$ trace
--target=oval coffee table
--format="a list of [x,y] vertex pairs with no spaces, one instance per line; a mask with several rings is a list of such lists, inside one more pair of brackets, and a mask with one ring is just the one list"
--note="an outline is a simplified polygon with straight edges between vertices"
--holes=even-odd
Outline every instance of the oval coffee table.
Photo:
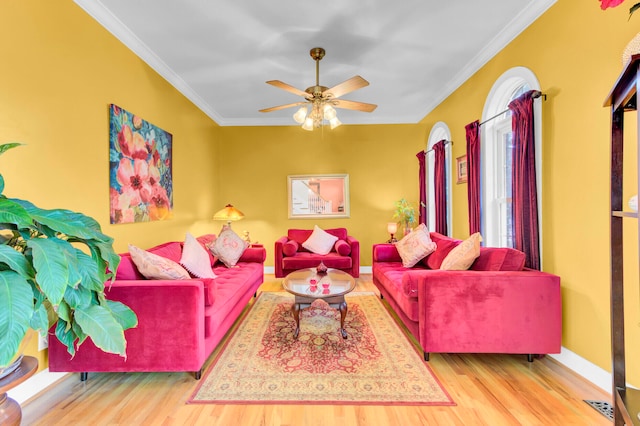
[[317,299],[322,299],[333,308],[339,309],[340,313],[340,331],[343,338],[347,339],[347,334],[344,328],[344,322],[347,312],[347,304],[344,296],[355,288],[355,279],[350,275],[343,271],[335,269],[328,269],[326,273],[318,273],[315,268],[309,268],[295,271],[287,275],[283,281],[283,286],[285,290],[295,296],[295,300],[292,307],[292,311],[296,324],[296,329],[293,336],[296,340],[300,330],[300,321],[299,316],[300,310],[307,308]]

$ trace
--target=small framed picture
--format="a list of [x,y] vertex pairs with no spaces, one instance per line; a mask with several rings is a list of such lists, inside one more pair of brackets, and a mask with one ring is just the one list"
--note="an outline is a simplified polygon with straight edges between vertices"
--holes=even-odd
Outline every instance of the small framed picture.
[[456,168],[457,180],[457,184],[466,183],[467,181],[467,154],[456,158]]

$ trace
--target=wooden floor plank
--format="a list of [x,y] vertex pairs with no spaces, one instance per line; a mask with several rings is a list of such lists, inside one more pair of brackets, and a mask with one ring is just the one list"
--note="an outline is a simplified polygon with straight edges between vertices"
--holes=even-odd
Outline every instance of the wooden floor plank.
[[[524,355],[478,354],[431,354],[429,365],[457,406],[432,406],[273,405],[186,404],[198,384],[191,373],[90,373],[88,382],[79,382],[79,374],[71,374],[45,391],[23,404],[23,425],[87,425],[91,426],[114,425],[160,425],[165,426],[200,425],[243,426],[247,425],[308,426],[336,424],[345,425],[556,425],[611,425],[610,421],[582,400],[588,399],[611,402],[608,394],[558,363],[550,357],[543,357],[530,364]],[[282,291],[280,280],[267,275],[259,291]],[[358,279],[355,291],[376,291],[369,273]],[[212,355],[204,368],[214,359]]]

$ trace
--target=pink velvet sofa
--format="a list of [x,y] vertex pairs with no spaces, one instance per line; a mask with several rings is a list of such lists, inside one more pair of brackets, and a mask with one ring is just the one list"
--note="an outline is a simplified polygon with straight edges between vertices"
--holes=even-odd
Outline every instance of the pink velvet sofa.
[[[214,279],[162,280],[147,280],[137,270],[128,253],[122,254],[115,281],[106,290],[107,299],[123,302],[137,314],[139,324],[136,328],[125,331],[127,346],[127,359],[100,351],[89,339],[80,346],[72,359],[65,347],[50,332],[49,339],[49,370],[55,372],[81,372],[81,380],[86,380],[88,372],[166,372],[187,371],[194,372],[196,379],[200,379],[204,363],[228,331],[262,283],[266,252],[263,246],[252,246],[245,250],[236,267],[228,268],[220,262],[214,264],[213,271],[218,277]],[[182,242],[169,242],[147,250],[179,262],[182,250]],[[212,236],[201,236],[198,241],[209,241]]]
[[481,254],[468,271],[448,271],[439,269],[443,259],[460,241],[432,232],[431,239],[438,245],[436,250],[412,268],[404,268],[394,244],[378,244],[373,246],[373,281],[389,304],[421,345],[427,362],[431,353],[494,353],[527,354],[529,361],[533,361],[533,356],[560,352],[562,327],[560,277],[552,274],[523,268],[525,254],[514,249],[481,247]]
[[327,233],[339,237],[331,252],[326,255],[320,255],[308,251],[302,245],[310,236],[313,230],[301,229],[289,229],[287,235],[280,238],[275,242],[274,255],[275,276],[280,278],[296,270],[316,267],[321,261],[326,267],[343,270],[355,278],[359,277],[360,261],[360,248],[359,241],[349,235],[345,228],[325,229]]

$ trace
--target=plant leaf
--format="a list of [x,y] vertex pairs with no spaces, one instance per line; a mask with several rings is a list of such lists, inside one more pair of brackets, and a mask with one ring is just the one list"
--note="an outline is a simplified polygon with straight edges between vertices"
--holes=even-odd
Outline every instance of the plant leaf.
[[117,322],[121,325],[124,330],[137,327],[138,321],[136,314],[128,307],[120,302],[116,301],[106,300],[106,304],[107,304]]
[[9,150],[10,149],[23,145],[23,144],[15,142],[10,143],[0,144],[0,155]]
[[49,323],[47,310],[44,304],[41,304],[34,312],[29,324],[32,329],[47,332],[49,328]]
[[71,330],[67,322],[60,318],[59,317],[56,327],[55,334],[58,340],[67,347],[67,351],[73,357],[75,354],[75,347],[74,342],[76,338],[75,334]]
[[24,255],[11,247],[7,245],[0,245],[0,263],[6,264],[9,268],[22,276],[26,279],[35,279],[35,272],[31,265],[27,260]]
[[30,320],[33,314],[33,294],[30,284],[20,275],[13,271],[6,270],[0,272],[0,367],[6,366],[11,360],[15,354],[28,328]]
[[114,239],[103,234],[97,221],[83,214],[63,209],[56,209],[48,210],[39,208],[26,200],[14,199],[8,199],[22,206],[34,220],[56,231],[64,234],[70,237],[77,237],[84,240],[111,241]]
[[27,241],[28,248],[31,248],[33,257],[33,265],[36,271],[36,281],[39,286],[53,305],[58,305],[62,299],[67,285],[69,281],[69,271],[64,249],[65,245],[72,251],[73,247],[65,241],[56,239],[41,238],[37,238]]
[[64,296],[64,301],[68,304],[70,308],[75,309],[81,306],[87,306],[91,304],[92,300],[92,292],[89,290],[79,285],[78,288],[67,286]]
[[92,340],[97,347],[106,352],[118,354],[126,359],[126,343],[123,330],[112,314],[110,310],[102,306],[96,305],[91,305],[88,307],[82,307],[75,310],[74,320],[79,324],[82,329]]
[[6,198],[0,198],[0,222],[14,224],[19,228],[33,228],[33,221],[27,210],[22,207],[22,205]]
[[100,273],[101,269],[98,269],[98,266],[93,258],[80,250],[76,248],[76,256],[78,261],[79,271],[81,275],[81,286],[89,290],[100,292],[104,291],[105,272]]

